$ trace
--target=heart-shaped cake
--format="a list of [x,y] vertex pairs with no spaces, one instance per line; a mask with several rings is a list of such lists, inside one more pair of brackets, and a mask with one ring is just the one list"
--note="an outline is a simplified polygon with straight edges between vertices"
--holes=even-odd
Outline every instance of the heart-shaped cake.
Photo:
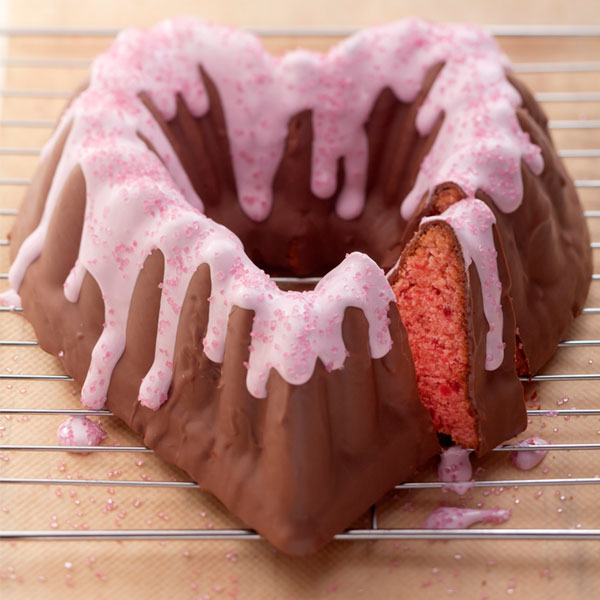
[[[44,153],[11,235],[10,301],[20,301],[44,349],[60,356],[67,372],[82,384],[81,399],[86,408],[106,406],[143,436],[145,444],[183,469],[283,552],[313,552],[346,527],[383,494],[439,451],[437,432],[481,454],[526,428],[521,376],[538,372],[584,303],[591,272],[589,239],[575,190],[549,139],[544,115],[527,90],[510,73],[510,64],[489,35],[470,26],[445,26],[410,20],[362,31],[322,54],[299,50],[274,58],[251,33],[179,18],[146,30],[126,30],[93,64],[88,85],[68,104]],[[277,285],[276,278],[320,277],[314,289]]]

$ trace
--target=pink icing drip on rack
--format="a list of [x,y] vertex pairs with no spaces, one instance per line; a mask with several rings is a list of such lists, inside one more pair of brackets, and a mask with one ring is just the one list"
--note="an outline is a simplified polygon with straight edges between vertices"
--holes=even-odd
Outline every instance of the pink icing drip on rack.
[[[216,83],[225,114],[239,199],[244,212],[259,222],[271,211],[272,182],[283,152],[290,117],[305,109],[313,110],[312,190],[319,198],[335,194],[339,160],[343,158],[346,177],[335,207],[342,218],[353,218],[363,211],[368,153],[364,124],[380,91],[388,86],[402,102],[415,100],[428,70],[437,63],[446,63],[419,114],[418,130],[426,134],[439,114],[445,113],[442,129],[401,211],[408,216],[425,190],[451,178],[470,194],[480,187],[491,193],[502,210],[515,210],[522,188],[518,166],[522,158],[537,173],[543,168],[540,152],[520,129],[513,109],[521,100],[504,76],[505,59],[490,36],[473,27],[438,25],[409,20],[364,31],[339,44],[325,55],[299,50],[280,58],[269,56],[256,36],[241,31],[204,24],[191,19],[176,19],[149,30],[126,30],[93,64],[89,87],[70,104],[42,156],[47,156],[66,126],[72,124],[38,228],[24,242],[10,271],[10,286],[18,291],[27,268],[41,253],[50,219],[67,178],[78,164],[83,169],[87,192],[86,216],[79,257],[65,283],[65,297],[76,303],[86,271],[99,283],[105,303],[105,327],[95,347],[81,397],[87,406],[98,408],[104,403],[112,371],[124,350],[126,322],[134,286],[145,259],[156,249],[163,251],[165,262],[155,359],[140,388],[140,402],[155,409],[165,400],[170,383],[177,324],[186,289],[199,264],[208,263],[213,285],[205,352],[213,361],[222,362],[228,313],[234,304],[255,311],[247,384],[252,394],[263,397],[269,370],[274,367],[290,384],[308,381],[318,357],[330,369],[342,368],[346,352],[340,330],[345,307],[361,307],[368,320],[372,358],[384,356],[391,346],[386,310],[394,296],[382,272],[367,256],[352,253],[309,294],[284,293],[246,257],[239,239],[201,214],[203,207],[171,146],[138,95],[145,91],[166,120],[174,117],[179,94],[195,116],[204,115],[211,108],[199,67]],[[160,158],[150,152],[138,134],[151,141]]]
[[472,469],[469,457],[469,452],[463,446],[458,445],[445,449],[440,456],[440,463],[438,467],[438,477],[441,482],[466,482],[472,477]]
[[486,370],[495,370],[502,364],[505,344],[503,340],[503,316],[501,302],[502,285],[498,274],[497,253],[495,248],[493,235],[494,215],[485,203],[477,199],[469,198],[452,205],[440,215],[423,219],[422,223],[442,220],[451,225],[459,241],[467,270],[472,261],[475,265],[481,282],[484,311],[489,327],[486,339]]
[[472,479],[468,481],[454,482],[449,482],[444,484],[442,488],[443,491],[450,491],[455,493],[460,496],[464,496],[468,492],[475,487],[475,483]]
[[[510,457],[512,464],[516,467],[522,470],[530,470],[536,467],[544,459],[547,454],[548,450],[534,450],[530,451],[519,451],[511,452]],[[532,436],[526,439],[522,440],[515,443],[516,446],[527,447],[538,445],[548,445],[547,441],[536,436]]]
[[474,487],[474,483],[471,479],[472,473],[472,469],[469,457],[469,452],[459,444],[446,449],[440,454],[440,463],[438,467],[438,479],[446,484],[441,489],[454,492],[461,496],[465,494]]
[[441,507],[432,512],[423,523],[422,527],[425,529],[463,529],[479,522],[489,522],[499,524],[507,521],[510,517],[510,511],[502,509],[478,509],[451,507]]
[[[68,446],[98,446],[107,436],[106,432],[97,423],[85,416],[73,416],[66,419],[59,427],[57,433],[58,440],[61,445]],[[87,454],[85,451],[80,454]]]

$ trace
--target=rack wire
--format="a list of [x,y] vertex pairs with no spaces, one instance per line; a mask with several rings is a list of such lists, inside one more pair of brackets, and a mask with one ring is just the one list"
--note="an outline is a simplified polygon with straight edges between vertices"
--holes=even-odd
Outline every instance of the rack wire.
[[[438,530],[383,528],[379,526],[377,510],[375,506],[370,510],[370,528],[348,530],[336,536],[338,540],[477,539],[600,540],[600,529],[527,529],[487,528]],[[0,531],[0,540],[182,540],[257,540],[261,537],[249,529],[150,529],[118,530],[86,531]],[[39,486],[57,485],[72,486],[98,486],[173,489],[200,489],[196,483],[189,481],[147,481],[96,479],[0,477],[0,485]],[[489,26],[490,31],[496,36],[528,39],[557,38],[557,42],[571,38],[600,39],[600,27],[528,26]],[[61,69],[86,68],[91,64],[88,58],[53,58],[34,56],[0,57],[0,69]],[[516,62],[514,71],[523,74],[556,73],[600,73],[600,60],[573,60],[562,62]],[[520,478],[474,481],[474,487],[494,488],[504,486],[569,486],[600,485],[600,477],[528,478],[524,475]],[[115,29],[25,28],[0,28],[0,37],[60,37],[71,36],[111,38],[119,32]],[[259,29],[254,31],[264,37],[296,38],[316,36],[334,38],[350,34],[352,30],[341,28],[314,29],[292,28],[288,29]],[[582,91],[536,91],[536,98],[543,103],[600,103],[600,90]],[[0,87],[0,100],[12,98],[44,101],[69,98],[71,91],[64,89],[29,89]],[[19,408],[0,408],[0,415],[60,415],[99,416],[114,418],[109,410],[61,409],[41,409],[24,406]],[[496,448],[494,452],[563,451],[600,451],[600,443],[575,443],[522,446],[506,444]],[[51,129],[55,122],[29,115],[25,118],[0,113],[0,128],[17,129]],[[600,130],[600,119],[594,118],[550,119],[549,128],[555,131]],[[0,372],[0,381],[43,381],[45,385],[74,381],[66,375],[45,373],[17,374]],[[591,381],[600,380],[600,373],[561,373],[557,374],[541,374],[527,381],[537,383]],[[600,408],[595,409],[530,409],[527,414],[532,419],[546,416],[589,417],[600,416]],[[0,176],[0,219],[13,219],[17,210],[3,205],[2,190],[9,186],[27,186],[30,178],[9,174]],[[566,159],[600,159],[600,135],[596,135],[598,148],[559,148],[559,155]],[[153,453],[144,446],[69,447],[69,451],[79,451],[103,453]],[[16,452],[31,451],[51,453],[64,452],[66,448],[56,445],[0,444],[0,452]],[[0,142],[0,157],[38,157],[42,148],[5,146]],[[592,169],[574,182],[579,189],[600,190],[600,170]],[[559,344],[560,352],[568,352],[570,348],[600,348],[600,339],[568,339]],[[439,482],[412,481],[395,486],[396,491],[443,488],[444,484]],[[36,347],[39,343],[32,339],[0,339],[0,347]],[[0,307],[0,326],[8,314],[21,311],[10,307]],[[600,210],[585,210],[585,216],[591,222],[600,218]],[[587,306],[582,312],[588,315],[600,315],[600,307]],[[0,252],[8,252],[9,240],[0,238]],[[279,278],[277,283],[288,284],[299,281],[292,278]],[[302,279],[303,284],[316,284],[319,278]],[[591,242],[592,249],[600,249],[600,238]],[[598,285],[599,273],[592,276],[592,286]],[[8,279],[7,273],[1,272],[0,281]]]

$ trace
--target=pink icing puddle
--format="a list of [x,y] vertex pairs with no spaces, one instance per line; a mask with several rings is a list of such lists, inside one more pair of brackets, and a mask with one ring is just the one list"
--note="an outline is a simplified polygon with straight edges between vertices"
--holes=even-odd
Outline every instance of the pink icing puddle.
[[432,512],[423,523],[422,527],[426,529],[460,529],[468,527],[476,523],[483,522],[494,523],[498,524],[506,522],[509,518],[511,514],[511,510],[499,509],[477,509],[450,507],[441,507]]
[[[530,470],[537,466],[543,460],[547,453],[547,450],[531,450],[529,451],[515,451],[510,454],[510,458],[513,465],[522,470]],[[533,436],[513,444],[516,446],[524,447],[538,445],[546,445],[549,443],[541,438]]]
[[447,483],[441,488],[445,491],[451,491],[463,496],[466,492],[474,487],[474,482],[469,480],[473,474],[468,451],[461,446],[457,445],[444,450],[440,456],[440,463],[438,467],[438,477],[440,481]]
[[461,496],[465,495],[468,491],[474,488],[475,482],[471,480],[472,481],[459,482],[455,482],[445,483],[442,488],[443,491],[450,491],[455,493]]
[[441,482],[466,482],[472,477],[472,469],[467,450],[458,444],[443,451],[440,457],[440,463],[438,467],[438,477]]
[[[96,423],[87,417],[79,416],[74,416],[66,419],[59,427],[57,433],[59,443],[64,446],[96,446],[107,437],[106,432]],[[82,456],[88,454],[87,452],[81,452]]]

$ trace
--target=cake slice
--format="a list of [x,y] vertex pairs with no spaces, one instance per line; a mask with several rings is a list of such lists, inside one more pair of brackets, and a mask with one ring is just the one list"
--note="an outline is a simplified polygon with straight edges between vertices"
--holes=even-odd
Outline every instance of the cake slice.
[[435,429],[441,434],[447,435],[456,443],[482,454],[526,428],[526,416],[522,386],[515,371],[515,319],[510,300],[510,279],[492,211],[481,200],[465,199],[450,206],[439,215],[425,218],[404,251],[398,264],[389,277],[408,336],[415,364],[420,398],[432,417]]

